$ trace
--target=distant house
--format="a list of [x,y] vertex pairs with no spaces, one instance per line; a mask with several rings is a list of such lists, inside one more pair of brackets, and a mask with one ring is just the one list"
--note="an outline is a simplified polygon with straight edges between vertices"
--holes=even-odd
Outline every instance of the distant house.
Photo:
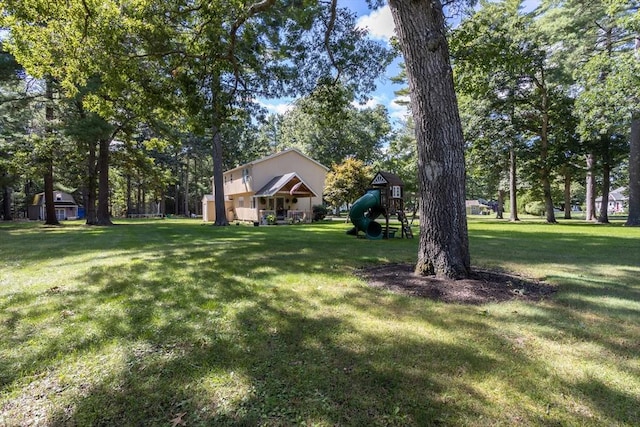
[[[295,149],[291,148],[237,167],[223,173],[225,201],[225,211],[229,220],[251,221],[265,223],[269,220],[296,222],[309,222],[312,217],[312,206],[322,203],[322,193],[328,168]],[[203,196],[203,221],[215,221],[215,209],[214,194]]]
[[[628,199],[624,194],[626,190],[625,186],[609,191],[608,204],[608,213],[620,213],[625,211]],[[596,198],[596,211],[599,212],[601,208],[602,202],[602,196]]]
[[[70,194],[60,191],[53,191],[54,203],[57,220],[69,220],[78,219],[78,205]],[[32,204],[28,209],[28,218],[31,220],[46,220],[46,206],[44,193],[40,193],[35,196]]]
[[465,205],[466,203],[466,211],[467,215],[487,215],[491,213],[491,207],[488,201],[484,199],[476,199],[474,200],[466,200]]

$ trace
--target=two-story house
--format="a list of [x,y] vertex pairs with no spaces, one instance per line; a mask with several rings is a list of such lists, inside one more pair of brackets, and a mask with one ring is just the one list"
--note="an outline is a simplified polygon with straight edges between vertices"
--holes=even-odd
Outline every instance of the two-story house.
[[[328,168],[293,148],[283,151],[229,170],[223,173],[225,201],[225,210],[229,221],[239,220],[265,223],[270,220],[290,222],[311,222],[313,205],[322,204],[322,195]],[[215,221],[215,213],[214,194],[203,196],[203,221]]]

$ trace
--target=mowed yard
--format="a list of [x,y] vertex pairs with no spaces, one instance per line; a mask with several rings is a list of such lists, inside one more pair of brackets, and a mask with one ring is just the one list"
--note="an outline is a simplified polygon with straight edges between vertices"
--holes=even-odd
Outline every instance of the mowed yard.
[[449,304],[397,294],[370,287],[353,273],[359,268],[382,263],[415,262],[418,240],[369,241],[345,235],[349,225],[339,222],[294,226],[254,227],[246,226],[212,227],[193,220],[120,221],[111,228],[86,227],[80,222],[65,222],[62,227],[47,228],[35,223],[0,223],[0,426],[48,425],[55,426],[225,426],[247,425],[288,426],[492,425],[640,426],[640,228],[624,228],[620,222],[604,227],[573,220],[550,226],[532,218],[516,224],[486,218],[469,220],[472,264],[540,279],[558,287],[555,295],[538,303],[515,301],[481,305]]

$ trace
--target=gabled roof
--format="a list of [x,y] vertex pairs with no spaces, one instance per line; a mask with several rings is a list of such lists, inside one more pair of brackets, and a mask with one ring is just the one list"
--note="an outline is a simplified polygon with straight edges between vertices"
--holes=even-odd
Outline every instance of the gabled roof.
[[283,175],[277,176],[272,179],[264,186],[256,192],[255,197],[270,197],[276,194],[285,192],[293,196],[297,195],[302,196],[307,196],[311,195],[315,197],[319,196],[294,172]]
[[295,152],[326,170],[327,171],[330,169],[328,168],[317,161],[311,158],[304,154],[299,150],[295,148],[289,148],[282,151],[253,161],[236,167],[228,170],[223,173],[232,172],[241,169],[247,168],[248,166],[252,166],[269,160],[283,155],[290,152]]
[[378,171],[374,177],[371,182],[371,185],[382,185],[399,186],[403,186],[403,182],[400,177],[390,172]]
[[[74,199],[72,195],[61,191],[54,191],[53,195],[54,201],[54,205],[59,206],[78,206]],[[35,195],[33,202],[33,205],[45,205],[45,193],[43,192]]]
[[[627,191],[625,187],[619,187],[621,188],[614,189],[609,192],[609,196],[608,200],[611,201],[626,201],[628,198],[623,193]],[[601,202],[602,200],[602,196],[600,196],[596,198],[596,202]]]

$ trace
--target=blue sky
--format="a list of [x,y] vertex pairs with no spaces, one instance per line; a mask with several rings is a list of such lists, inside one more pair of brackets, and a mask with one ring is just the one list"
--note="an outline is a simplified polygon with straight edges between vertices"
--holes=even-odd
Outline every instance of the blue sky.
[[[339,5],[353,10],[358,16],[357,26],[369,28],[370,38],[387,42],[394,34],[394,25],[388,5],[376,10],[369,10],[366,0],[339,0]],[[407,113],[406,108],[394,102],[396,98],[394,92],[402,86],[390,82],[389,78],[398,75],[401,58],[397,58],[387,69],[385,74],[381,77],[376,91],[370,95],[370,101],[364,106],[373,106],[379,104],[386,105],[393,122],[403,119]],[[263,100],[262,104],[274,113],[283,113],[291,108],[291,99]],[[539,0],[524,0],[524,10],[531,10],[539,4]]]

